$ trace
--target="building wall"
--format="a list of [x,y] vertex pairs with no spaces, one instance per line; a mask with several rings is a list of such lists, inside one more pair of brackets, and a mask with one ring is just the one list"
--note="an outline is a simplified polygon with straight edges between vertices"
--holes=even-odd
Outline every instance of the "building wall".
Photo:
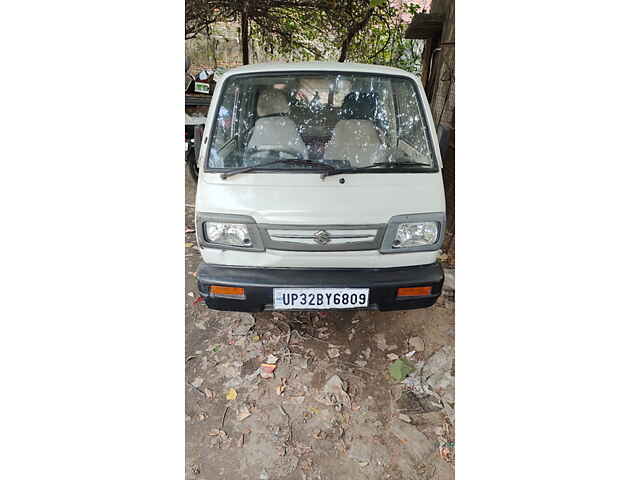
[[455,95],[455,4],[453,0],[433,0],[431,13],[443,13],[446,17],[440,42],[440,51],[436,57],[433,65],[435,78],[434,90],[431,100],[432,111],[436,124],[441,123],[450,127],[454,127]]

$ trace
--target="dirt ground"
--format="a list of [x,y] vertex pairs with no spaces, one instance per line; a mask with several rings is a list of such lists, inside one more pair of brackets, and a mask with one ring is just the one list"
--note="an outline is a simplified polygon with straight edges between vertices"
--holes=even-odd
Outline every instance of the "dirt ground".
[[[253,314],[212,311],[199,301],[194,275],[200,258],[195,245],[195,233],[185,233],[186,290],[185,347],[186,413],[186,479],[304,479],[312,480],[348,478],[352,480],[391,479],[452,479],[454,475],[454,397],[453,384],[454,304],[452,296],[443,297],[430,309],[395,312],[339,311],[317,312],[268,312]],[[186,231],[193,228],[195,184],[187,174],[185,221]],[[398,358],[414,369],[403,382],[393,379],[388,371],[391,364],[399,365]],[[266,378],[269,367],[260,368],[265,362],[277,365],[272,378]]]

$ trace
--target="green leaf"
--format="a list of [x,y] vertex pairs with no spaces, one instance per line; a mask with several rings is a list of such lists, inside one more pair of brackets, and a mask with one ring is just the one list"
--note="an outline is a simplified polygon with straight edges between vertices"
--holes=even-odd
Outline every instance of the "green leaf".
[[388,368],[390,376],[397,381],[401,381],[405,379],[414,369],[413,365],[403,358],[399,358],[392,363]]

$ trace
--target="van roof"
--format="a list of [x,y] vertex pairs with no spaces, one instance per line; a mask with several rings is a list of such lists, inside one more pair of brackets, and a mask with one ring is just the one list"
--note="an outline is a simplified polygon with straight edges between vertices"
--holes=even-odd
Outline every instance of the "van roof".
[[390,75],[403,76],[416,79],[416,75],[398,68],[370,64],[331,62],[323,62],[318,61],[314,62],[271,63],[251,64],[227,70],[221,80],[233,75],[255,73],[267,73],[297,71],[353,72],[360,73],[385,74]]

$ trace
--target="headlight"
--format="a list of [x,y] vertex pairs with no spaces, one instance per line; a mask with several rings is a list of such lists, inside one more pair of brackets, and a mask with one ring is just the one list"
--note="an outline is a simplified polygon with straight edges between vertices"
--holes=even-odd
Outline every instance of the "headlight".
[[392,244],[392,248],[403,248],[425,246],[429,246],[435,244],[438,238],[438,224],[435,222],[413,222],[411,223],[402,223],[398,225],[396,236]]
[[198,243],[201,248],[221,249],[225,250],[264,251],[264,246],[261,235],[253,218],[245,215],[224,214],[197,212],[196,217]]
[[211,222],[205,222],[205,231],[206,239],[209,243],[242,247],[252,247],[253,245],[249,231],[249,230],[246,224],[225,223]]
[[445,212],[434,212],[432,213],[423,213],[400,215],[395,216],[390,219],[383,238],[380,250],[381,254],[426,251],[436,251],[442,248],[443,240],[445,229]]

